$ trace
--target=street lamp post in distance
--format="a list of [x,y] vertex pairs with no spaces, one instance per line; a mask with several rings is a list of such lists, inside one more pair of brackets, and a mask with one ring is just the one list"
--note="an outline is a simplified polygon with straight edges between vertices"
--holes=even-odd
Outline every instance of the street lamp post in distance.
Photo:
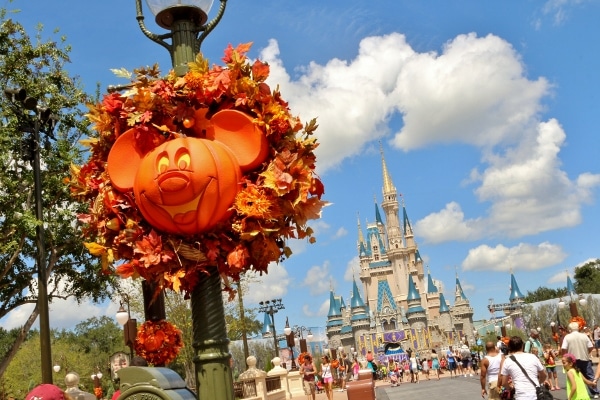
[[281,298],[277,299],[269,300],[259,302],[259,312],[265,312],[270,316],[271,320],[272,331],[274,340],[275,357],[279,357],[278,343],[277,336],[275,328],[275,324],[274,315],[276,313],[280,310],[285,308]]
[[53,132],[56,122],[56,118],[48,107],[38,106],[38,99],[27,95],[26,89],[20,88],[5,88],[4,93],[8,97],[10,106],[20,120],[22,132],[31,134],[24,139],[25,147],[29,152],[25,157],[26,161],[31,161],[34,175],[34,194],[37,224],[36,229],[36,239],[37,249],[36,260],[38,276],[38,296],[37,303],[40,320],[40,341],[41,361],[42,383],[53,384],[52,373],[53,369],[51,351],[49,315],[48,294],[47,286],[48,280],[46,265],[45,234],[44,229],[40,150],[41,146],[40,132],[44,132],[48,136],[53,138]]
[[[130,306],[130,301],[128,295],[123,293],[121,295],[122,299],[120,302],[120,307],[116,315],[117,322],[124,328],[124,340],[125,344],[129,347],[130,351],[130,359],[129,363],[133,362],[134,352],[134,347],[135,341],[137,334],[137,323],[136,319],[131,319]],[[127,306],[127,310],[124,309],[123,304],[123,299]]]

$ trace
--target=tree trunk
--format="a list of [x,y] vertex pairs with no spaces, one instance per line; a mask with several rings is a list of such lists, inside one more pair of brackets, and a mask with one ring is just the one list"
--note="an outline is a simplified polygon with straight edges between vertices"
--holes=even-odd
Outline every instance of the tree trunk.
[[25,323],[21,328],[16,339],[12,344],[9,350],[4,357],[0,362],[0,377],[3,376],[10,363],[15,356],[23,342],[24,342],[31,327],[37,318],[39,313],[38,307],[36,302],[36,305]]

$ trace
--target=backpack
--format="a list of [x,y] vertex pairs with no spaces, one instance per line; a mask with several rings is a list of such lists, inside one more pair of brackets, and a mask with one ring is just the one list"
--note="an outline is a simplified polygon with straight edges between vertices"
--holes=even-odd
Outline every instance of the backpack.
[[500,350],[504,355],[508,355],[508,348],[506,344],[502,341],[500,346]]

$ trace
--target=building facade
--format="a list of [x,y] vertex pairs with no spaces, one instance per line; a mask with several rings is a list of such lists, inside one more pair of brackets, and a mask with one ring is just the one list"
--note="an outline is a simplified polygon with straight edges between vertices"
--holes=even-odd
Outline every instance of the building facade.
[[357,249],[360,261],[360,270],[354,278],[351,298],[346,300],[331,289],[330,294],[330,305],[326,325],[329,347],[334,350],[344,346],[345,351],[365,355],[370,351],[376,354],[391,354],[408,350],[423,352],[465,342],[468,337],[473,335],[473,310],[462,289],[458,276],[456,276],[454,301],[452,305],[445,299],[441,282],[434,280],[430,271],[426,271],[416,243],[404,202],[399,201],[398,194],[388,171],[384,156],[381,151],[383,184],[381,208],[386,219],[382,218],[379,205],[375,203],[375,221],[367,224],[364,233],[359,219]]

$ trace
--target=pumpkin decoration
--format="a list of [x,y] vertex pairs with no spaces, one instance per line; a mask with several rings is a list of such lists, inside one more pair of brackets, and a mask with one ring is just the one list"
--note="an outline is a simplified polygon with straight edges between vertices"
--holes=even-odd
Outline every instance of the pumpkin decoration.
[[210,230],[226,216],[239,190],[242,165],[245,170],[254,168],[264,161],[267,154],[266,137],[253,124],[250,116],[234,110],[222,110],[212,118],[213,128],[208,138],[180,137],[163,143],[144,155],[135,142],[135,129],[129,130],[117,139],[108,156],[108,172],[115,187],[124,192],[133,189],[136,203],[145,219],[156,229],[176,234],[192,235]]
[[103,272],[144,279],[154,283],[157,291],[167,288],[188,293],[193,290],[201,274],[216,266],[226,288],[246,271],[267,272],[270,263],[282,261],[293,253],[286,243],[289,238],[316,242],[308,220],[319,218],[326,201],[322,200],[324,186],[315,172],[317,140],[313,136],[317,126],[315,119],[303,125],[298,117],[293,116],[278,90],[271,90],[265,81],[270,73],[268,64],[257,60],[251,63],[246,56],[250,43],[225,49],[224,66],[212,66],[200,55],[189,66],[189,71],[183,78],[171,73],[161,78],[157,66],[118,73],[132,80],[128,90],[106,94],[100,103],[89,105],[88,119],[92,122],[96,134],[81,143],[90,147],[88,162],[81,166],[72,165],[69,185],[72,195],[87,206],[78,216],[85,246],[92,255],[101,257]]

